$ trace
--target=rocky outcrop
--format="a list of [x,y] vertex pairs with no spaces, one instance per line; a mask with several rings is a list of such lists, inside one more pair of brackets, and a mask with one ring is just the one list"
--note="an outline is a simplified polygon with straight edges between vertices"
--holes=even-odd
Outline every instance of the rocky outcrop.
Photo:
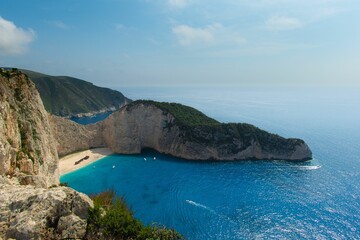
[[88,208],[93,205],[92,201],[85,195],[66,187],[59,187],[47,188],[59,184],[58,159],[55,140],[53,137],[47,114],[34,84],[23,74],[16,70],[4,70],[0,68],[0,203],[0,239],[62,239],[69,238],[74,239],[83,238],[86,232]]
[[40,188],[36,188],[32,186],[10,185],[3,185],[0,180],[0,238],[25,239],[79,239],[85,237],[87,221],[88,208],[93,206],[92,201],[85,195],[66,187],[57,187],[48,189]]
[[150,148],[159,152],[190,160],[232,160],[255,159],[269,160],[273,159],[282,160],[302,161],[311,159],[312,155],[311,151],[305,142],[300,139],[286,139],[277,135],[269,133],[249,124],[223,124],[209,118],[200,112],[192,108],[178,104],[161,103],[150,101],[136,101],[124,107],[111,115],[103,121],[92,125],[83,126],[64,119],[51,117],[52,126],[56,129],[61,125],[60,130],[55,130],[55,136],[58,142],[58,151],[62,154],[67,154],[75,151],[88,149],[92,147],[106,146],[116,153],[131,154],[139,153],[145,148]]
[[[116,112],[111,115],[100,124],[103,124],[103,137],[108,147],[115,152],[119,153],[132,154],[140,153],[143,148],[151,148],[163,153],[171,154],[177,156],[176,150],[184,144],[183,139],[180,138],[180,131],[178,127],[174,125],[170,129],[165,127],[168,123],[172,123],[176,120],[172,115],[166,114],[160,109],[152,105],[136,104],[131,106],[127,106]],[[194,159],[189,155],[188,159]]]
[[105,144],[102,133],[102,124],[92,125],[81,125],[67,119],[53,115],[49,114],[49,119],[56,142],[58,154],[61,157],[71,153],[92,148],[97,147],[104,147]]
[[[287,139],[267,132],[248,124],[221,124],[197,111],[191,108],[178,104],[160,103],[149,101],[138,101],[130,104],[124,107],[118,112],[114,113],[97,125],[102,125],[103,136],[106,143],[114,152],[129,154],[140,153],[143,148],[151,148],[163,153],[186,159],[199,160],[232,160],[255,159],[269,160],[273,159],[299,161],[308,160],[312,158],[312,154],[310,149],[304,141],[300,139]],[[186,115],[189,110],[191,114],[188,118]]]
[[46,112],[34,84],[25,75],[18,71],[4,70],[0,70],[0,169],[0,175],[9,175],[17,177],[22,184],[32,184],[38,186],[47,187],[59,183],[58,162],[58,157],[55,142],[52,135]]

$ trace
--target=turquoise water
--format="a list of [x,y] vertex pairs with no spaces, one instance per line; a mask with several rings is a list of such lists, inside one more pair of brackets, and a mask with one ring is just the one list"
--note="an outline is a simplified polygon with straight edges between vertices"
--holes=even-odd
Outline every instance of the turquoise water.
[[356,239],[360,238],[360,96],[358,89],[329,89],[201,89],[179,89],[172,91],[168,89],[129,89],[123,92],[130,98],[148,98],[167,101],[175,101],[194,106],[209,115],[222,121],[250,122],[269,131],[289,137],[300,137],[307,141],[314,153],[314,161],[298,164],[276,161],[271,162],[257,161],[231,162],[197,162],[185,161],[148,150],[139,155],[112,155],[75,172],[62,176],[61,181],[67,182],[75,189],[90,194],[113,188],[120,195],[124,195],[136,216],[146,223],[156,222],[176,229],[189,239]]
[[69,119],[80,124],[85,125],[96,123],[96,122],[101,121],[108,117],[112,112],[106,112],[104,113],[100,113],[93,116],[87,117],[73,117]]

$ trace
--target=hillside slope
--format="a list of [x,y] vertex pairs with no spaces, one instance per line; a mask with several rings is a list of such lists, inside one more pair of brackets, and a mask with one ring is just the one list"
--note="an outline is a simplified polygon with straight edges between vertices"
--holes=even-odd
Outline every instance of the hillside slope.
[[89,82],[75,78],[63,76],[51,76],[40,73],[27,70],[20,70],[24,73],[35,83],[36,87],[39,92],[46,110],[51,113],[58,116],[78,116],[116,110],[132,100],[127,99],[123,94],[117,91],[96,86]]

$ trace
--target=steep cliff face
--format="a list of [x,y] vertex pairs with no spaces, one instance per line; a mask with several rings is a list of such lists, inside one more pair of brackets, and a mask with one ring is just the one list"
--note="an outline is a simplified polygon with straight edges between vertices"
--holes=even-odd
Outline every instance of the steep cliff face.
[[0,239],[62,239],[66,238],[77,239],[84,237],[86,232],[88,208],[93,205],[91,200],[85,195],[65,187],[47,188],[59,184],[58,158],[55,141],[53,137],[47,115],[35,86],[25,75],[16,70],[4,70],[0,68],[0,203]]
[[35,86],[26,76],[18,71],[12,71],[0,70],[0,167],[0,175],[7,175],[16,176],[22,184],[31,184],[46,187],[59,183],[58,164],[58,157],[47,115]]
[[171,152],[176,146],[181,145],[181,139],[178,138],[179,133],[175,126],[172,132],[165,128],[165,123],[174,121],[174,118],[168,114],[163,114],[163,111],[153,106],[136,105],[130,108],[126,107],[115,113],[114,113],[104,120],[103,136],[108,147],[109,147],[114,151],[118,153],[133,154],[140,153],[143,148],[151,148],[163,152],[167,149],[166,153]]
[[143,148],[151,148],[160,152],[187,159],[202,160],[231,160],[254,159],[269,159],[290,160],[299,161],[311,159],[312,155],[311,151],[304,141],[299,139],[287,139],[267,132],[248,124],[221,124],[214,120],[191,108],[177,104],[160,103],[149,101],[137,101],[126,106],[110,116],[102,122],[98,123],[103,132],[103,137],[107,145],[115,152],[129,154],[140,153]]
[[68,154],[79,151],[97,147],[103,147],[106,145],[103,138],[102,129],[102,125],[101,123],[94,125],[81,125],[67,119],[49,114],[49,119],[50,123],[56,142],[58,154],[61,157]]

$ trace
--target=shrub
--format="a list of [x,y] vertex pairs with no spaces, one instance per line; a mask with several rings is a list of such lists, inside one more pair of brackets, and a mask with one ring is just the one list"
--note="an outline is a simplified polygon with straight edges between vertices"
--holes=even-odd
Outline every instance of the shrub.
[[126,204],[123,198],[116,197],[115,191],[111,190],[100,193],[100,194],[91,196],[94,202],[94,208],[89,208],[88,223],[86,237],[86,239],[139,239],[184,239],[181,235],[174,230],[169,230],[164,227],[150,226],[145,226],[138,220],[134,218],[133,213]]

